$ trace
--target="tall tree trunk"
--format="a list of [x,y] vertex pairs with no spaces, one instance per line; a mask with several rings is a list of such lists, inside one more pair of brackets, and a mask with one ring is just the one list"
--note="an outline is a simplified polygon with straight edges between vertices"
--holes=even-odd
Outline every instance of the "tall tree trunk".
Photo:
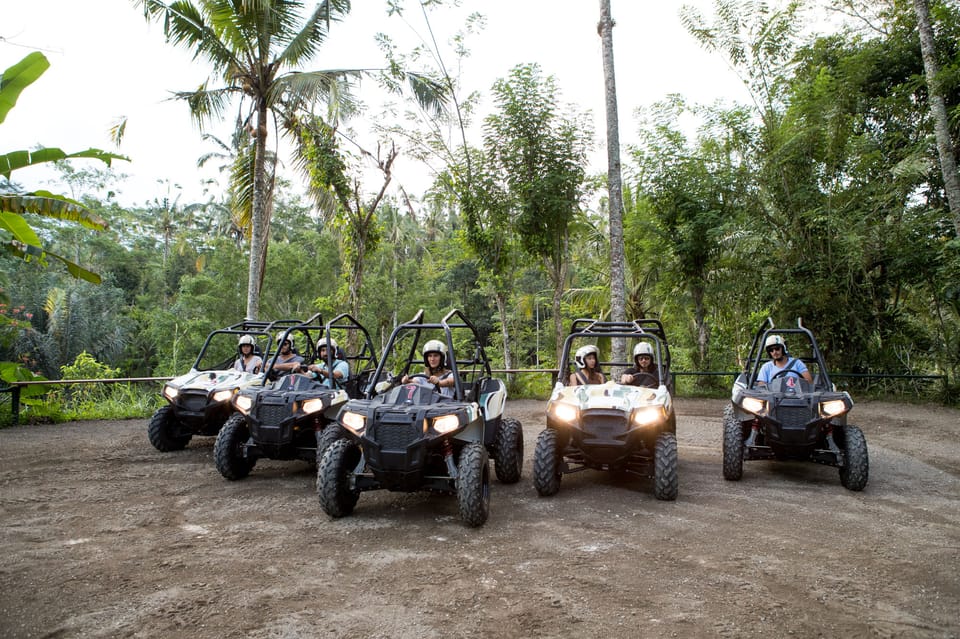
[[257,128],[255,140],[254,179],[252,211],[252,222],[248,282],[246,318],[254,320],[258,319],[262,281],[262,257],[265,264],[267,234],[266,195],[266,152],[267,106],[265,100],[261,100],[257,110]]
[[[623,203],[619,141],[617,95],[615,78],[612,33],[614,22],[611,17],[610,0],[600,0],[601,17],[598,26],[598,32],[601,38],[605,85],[606,122],[607,128],[609,220],[610,234],[610,261],[611,319],[615,321],[625,321],[625,270],[623,228]],[[614,339],[612,358],[621,361],[625,360],[625,339]]]
[[704,288],[698,283],[694,283],[691,289],[694,305],[694,319],[696,335],[697,349],[697,361],[695,365],[699,370],[703,370],[707,365],[709,342],[709,329],[706,322],[706,312],[704,300],[705,296]]
[[957,171],[956,159],[953,153],[949,129],[949,123],[939,77],[939,66],[936,59],[934,36],[930,19],[928,0],[914,0],[914,7],[917,19],[921,50],[927,82],[931,114],[933,118],[938,154],[949,208],[955,227],[955,233],[960,237],[960,176]]
[[[510,348],[509,333],[509,329],[507,323],[507,313],[506,304],[507,296],[505,292],[496,289],[495,294],[495,301],[497,306],[501,327],[502,348],[504,359],[504,368],[508,370],[513,369],[512,352]],[[508,373],[507,378],[508,387],[515,382],[515,375]]]

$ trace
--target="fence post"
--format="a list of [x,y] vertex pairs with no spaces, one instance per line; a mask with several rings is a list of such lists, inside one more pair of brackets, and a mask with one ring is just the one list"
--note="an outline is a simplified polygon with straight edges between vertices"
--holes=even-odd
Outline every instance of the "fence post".
[[20,396],[20,386],[15,383],[11,385],[11,402],[12,424],[16,426],[19,422]]

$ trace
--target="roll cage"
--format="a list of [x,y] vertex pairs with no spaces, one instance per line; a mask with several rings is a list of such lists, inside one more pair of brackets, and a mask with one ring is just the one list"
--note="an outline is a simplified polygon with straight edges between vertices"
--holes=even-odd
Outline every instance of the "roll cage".
[[[238,338],[243,335],[252,335],[257,342],[254,346],[254,353],[262,357],[265,363],[275,350],[273,340],[278,331],[287,329],[301,323],[300,319],[289,318],[272,321],[262,321],[246,320],[211,332],[207,337],[195,361],[193,368],[198,371],[223,370],[231,368],[238,355],[236,347]],[[217,338],[223,335],[237,336],[232,345],[233,347],[228,358],[224,359],[222,351],[215,353],[213,365],[208,361],[210,357],[209,353],[213,350],[219,351],[216,344],[211,348]]]
[[[377,395],[375,380],[387,379],[389,372],[384,370],[391,360],[391,354],[405,348],[407,354],[399,360],[404,363],[396,378],[401,378],[405,375],[418,372],[410,369],[422,363],[420,352],[421,345],[430,339],[438,339],[437,335],[442,332],[442,341],[446,345],[448,354],[445,364],[451,369],[455,382],[454,398],[459,401],[470,401],[475,394],[474,389],[481,380],[492,377],[492,370],[476,329],[460,310],[454,309],[448,312],[439,323],[424,322],[424,310],[420,308],[410,321],[399,325],[393,330],[383,350],[381,359],[364,393],[365,399],[371,399]],[[455,356],[465,351],[472,353],[469,358]],[[409,339],[409,347],[403,343]]]
[[[572,322],[570,331],[564,342],[558,373],[559,378],[555,382],[564,382],[571,373],[571,346],[578,341],[587,341],[591,339],[604,352],[610,352],[609,343],[614,338],[651,342],[656,358],[660,385],[671,387],[670,363],[671,359],[669,347],[661,320],[649,318],[621,322],[596,320],[587,318],[578,318]],[[600,367],[630,367],[634,365],[631,354],[628,361],[608,360],[597,361]],[[633,345],[628,345],[628,352],[632,353]]]
[[[769,358],[763,346],[768,336],[777,335],[783,336],[788,346],[787,355],[803,362],[811,372],[813,379],[813,390],[819,390],[828,391],[833,389],[833,384],[829,376],[822,353],[812,332],[802,325],[802,318],[797,318],[797,326],[779,328],[775,326],[772,318],[768,317],[760,326],[754,336],[749,353],[742,374],[747,388],[754,388],[758,377],[760,368]],[[798,355],[793,355],[790,351],[791,336],[803,336],[806,341],[807,350]]]

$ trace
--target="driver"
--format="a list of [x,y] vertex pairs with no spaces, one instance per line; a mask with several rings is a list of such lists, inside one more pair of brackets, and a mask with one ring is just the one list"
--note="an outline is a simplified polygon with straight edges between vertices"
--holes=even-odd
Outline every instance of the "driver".
[[786,372],[794,374],[812,383],[812,377],[805,365],[800,359],[790,357],[783,337],[779,335],[771,335],[766,338],[764,346],[767,353],[771,359],[762,366],[758,374],[757,385],[765,386],[778,374]]
[[[428,340],[422,350],[424,361],[426,381],[438,388],[441,395],[447,397],[453,397],[455,392],[455,380],[451,370],[446,367],[446,359],[447,349],[445,344],[439,340]],[[400,383],[418,382],[415,376],[404,375]]]
[[277,339],[279,346],[279,354],[273,366],[273,370],[284,374],[299,371],[305,359],[294,351],[292,339],[289,335],[285,336],[282,333]]
[[624,385],[629,385],[644,386],[652,388],[656,388],[659,384],[660,377],[658,368],[653,362],[653,350],[652,345],[648,342],[640,342],[633,348],[633,356],[635,367],[626,370],[621,376],[620,383]]

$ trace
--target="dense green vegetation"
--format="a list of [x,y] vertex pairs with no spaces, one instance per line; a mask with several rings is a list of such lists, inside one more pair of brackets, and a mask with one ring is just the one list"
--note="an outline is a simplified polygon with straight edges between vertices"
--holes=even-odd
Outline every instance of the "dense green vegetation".
[[[774,11],[763,2],[718,1],[716,18],[682,14],[692,37],[731,62],[751,91],[751,104],[688,105],[681,96],[670,96],[620,125],[639,128],[643,140],[623,163],[628,317],[659,316],[668,327],[676,370],[735,370],[760,322],[769,315],[780,325],[802,319],[817,335],[833,371],[947,374],[953,386],[960,368],[960,243],[939,170],[912,1],[870,2],[874,24],[853,23],[850,32],[802,40],[798,2]],[[421,307],[433,318],[452,307],[462,308],[488,339],[493,358],[514,368],[549,368],[556,363],[557,331],[573,318],[609,313],[607,220],[600,179],[583,173],[583,154],[593,136],[537,67],[522,64],[491,88],[496,108],[485,121],[484,138],[442,149],[430,129],[406,131],[443,160],[434,188],[418,197],[377,197],[390,178],[362,181],[363,153],[346,154],[331,122],[316,118],[299,120],[300,160],[310,186],[277,182],[270,190],[269,246],[258,310],[261,318],[305,317],[318,310],[328,316],[358,304],[357,317],[380,339]],[[204,202],[184,203],[159,194],[149,207],[122,208],[108,195],[112,172],[65,164],[62,171],[87,211],[109,223],[100,233],[24,213],[49,250],[103,277],[99,285],[0,254],[0,360],[22,362],[35,372],[55,379],[88,356],[122,376],[172,375],[186,371],[209,330],[241,320],[247,307],[250,227],[228,192]],[[952,140],[960,140],[960,12],[955,3],[930,2]],[[550,382],[546,375],[517,375],[512,392],[543,396]],[[729,384],[727,378],[702,378],[700,390],[716,392]],[[455,92],[455,82],[438,72],[436,82]],[[0,178],[5,191],[19,188]]]

